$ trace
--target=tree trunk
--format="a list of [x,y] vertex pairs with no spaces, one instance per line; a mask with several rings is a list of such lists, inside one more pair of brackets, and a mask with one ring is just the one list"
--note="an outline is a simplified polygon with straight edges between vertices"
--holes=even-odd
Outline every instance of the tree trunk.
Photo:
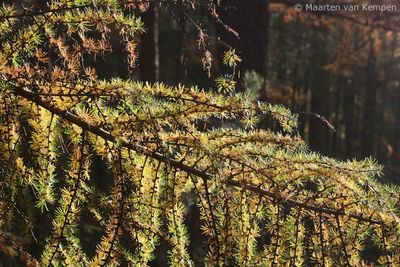
[[367,157],[375,154],[375,146],[376,140],[375,136],[376,130],[376,111],[377,97],[376,99],[377,91],[376,62],[375,50],[371,41],[367,62],[366,71],[366,80],[364,108],[362,126],[362,156]]
[[140,65],[140,76],[142,81],[156,82],[160,80],[159,73],[160,73],[159,46],[159,16],[158,5],[154,2],[149,8],[142,16],[143,21],[147,30],[145,34],[142,35],[141,40]]
[[356,155],[354,151],[355,149],[354,143],[355,141],[354,136],[355,138],[355,91],[353,87],[354,86],[351,78],[348,78],[346,82],[344,96],[344,109],[345,131],[345,137],[346,155],[349,157],[355,157]]
[[310,129],[309,140],[311,149],[318,151],[326,155],[329,151],[328,141],[330,128],[329,127],[322,117],[328,119],[329,111],[329,102],[328,100],[330,96],[329,87],[329,74],[322,68],[326,63],[325,61],[328,57],[325,48],[324,43],[320,40],[321,36],[320,30],[325,30],[314,28],[313,39],[310,50],[313,55],[312,60],[313,64],[311,74],[311,116],[309,121],[310,125]]
[[186,19],[185,14],[186,10],[183,0],[179,0],[177,4],[178,9],[177,10],[177,48],[176,52],[177,62],[178,62],[176,71],[175,76],[175,83],[182,83],[186,81],[187,75],[187,68],[185,51],[186,45],[185,47],[186,39]]

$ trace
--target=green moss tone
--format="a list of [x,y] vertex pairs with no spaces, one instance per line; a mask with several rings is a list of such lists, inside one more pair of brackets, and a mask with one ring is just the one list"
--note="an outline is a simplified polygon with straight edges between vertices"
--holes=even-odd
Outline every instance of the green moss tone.
[[[244,94],[221,95],[193,87],[172,87],[162,84],[147,84],[129,80],[98,80],[90,60],[112,50],[110,34],[116,34],[125,48],[127,66],[134,66],[136,55],[135,37],[143,28],[140,18],[126,13],[136,5],[122,1],[52,1],[46,9],[35,7],[22,11],[14,6],[0,7],[0,249],[3,255],[29,266],[145,266],[152,261],[160,244],[167,248],[170,266],[195,266],[189,248],[192,244],[186,220],[188,210],[187,195],[193,195],[200,212],[201,230],[205,240],[204,262],[206,266],[362,266],[369,248],[377,251],[376,262],[384,266],[400,266],[399,190],[376,182],[382,170],[371,160],[342,162],[311,152],[296,132],[297,118],[285,108],[264,103],[255,103]],[[278,122],[282,131],[259,130],[254,126],[265,117]],[[95,173],[93,165],[100,160],[107,168],[107,174]],[[108,185],[100,187],[103,177],[109,177]],[[89,239],[95,246],[85,246]]]

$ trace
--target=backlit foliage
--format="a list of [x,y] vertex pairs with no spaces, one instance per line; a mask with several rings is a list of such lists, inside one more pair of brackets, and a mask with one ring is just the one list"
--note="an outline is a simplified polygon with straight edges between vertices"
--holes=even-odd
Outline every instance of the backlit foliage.
[[[46,8],[33,7],[24,10],[5,4],[0,10],[0,187],[0,250],[29,266],[115,266],[129,263],[133,266],[147,266],[154,257],[154,253],[161,242],[168,244],[169,264],[173,266],[195,266],[189,248],[191,240],[185,220],[188,212],[187,195],[194,194],[200,211],[201,229],[206,239],[204,261],[207,266],[362,266],[370,249],[378,250],[375,263],[385,266],[400,266],[399,190],[376,182],[382,169],[372,160],[341,162],[310,151],[296,132],[297,118],[283,107],[254,102],[244,94],[221,95],[193,87],[143,83],[131,80],[99,80],[91,60],[113,50],[109,34],[117,34],[125,48],[127,65],[133,67],[137,56],[135,36],[144,28],[136,9],[146,8],[137,1],[128,2],[113,0],[74,1],[61,0],[50,2]],[[99,179],[93,170],[93,161],[99,158],[105,164],[112,183],[107,190],[99,190]],[[91,232],[82,228],[86,220],[93,221],[92,227],[100,230],[102,236],[94,249],[83,246],[84,240],[93,240]],[[256,129],[257,123],[266,116],[280,124],[281,131]],[[42,223],[51,218],[52,233],[41,233]],[[226,61],[230,66],[240,60],[234,56]],[[40,251],[31,251],[25,244],[35,244]]]

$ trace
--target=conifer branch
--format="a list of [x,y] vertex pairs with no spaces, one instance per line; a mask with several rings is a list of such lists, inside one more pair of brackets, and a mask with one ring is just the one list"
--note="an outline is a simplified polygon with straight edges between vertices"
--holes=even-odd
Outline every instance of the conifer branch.
[[[121,146],[132,150],[168,164],[192,175],[203,178],[206,181],[212,179],[212,176],[194,167],[189,166],[179,161],[173,159],[158,152],[148,150],[147,148],[137,144],[133,144],[123,140],[119,140],[110,133],[97,125],[93,125],[83,120],[71,112],[66,110],[63,110],[52,104],[52,102],[22,88],[15,88],[15,93],[37,104],[55,114],[61,118],[66,120],[110,142],[118,142]],[[385,224],[383,221],[366,217],[356,214],[347,214],[345,210],[341,209],[337,209],[327,208],[300,202],[295,200],[283,198],[279,193],[268,191],[258,187],[232,180],[227,180],[226,184],[234,187],[246,189],[259,194],[287,204],[296,206],[306,210],[314,211],[335,216],[343,216],[364,222],[375,224]]]

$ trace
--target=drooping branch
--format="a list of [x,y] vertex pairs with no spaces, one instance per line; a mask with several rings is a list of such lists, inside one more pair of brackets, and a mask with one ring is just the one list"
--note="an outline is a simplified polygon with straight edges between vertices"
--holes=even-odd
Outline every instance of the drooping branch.
[[[81,128],[110,142],[114,143],[118,142],[120,146],[134,151],[139,154],[145,155],[161,162],[169,164],[173,167],[181,170],[191,175],[199,177],[206,181],[213,179],[212,175],[195,167],[187,165],[181,161],[178,161],[159,152],[151,150],[141,145],[132,143],[123,138],[119,139],[114,136],[108,131],[104,129],[100,126],[84,120],[70,111],[64,110],[53,104],[51,99],[38,95],[22,87],[15,87],[14,93],[38,105],[65,120]],[[222,182],[228,186],[245,189],[262,196],[270,198],[282,204],[287,204],[309,211],[313,211],[323,213],[332,216],[344,216],[361,222],[380,225],[384,225],[388,224],[382,220],[364,216],[360,214],[348,213],[344,208],[338,209],[321,206],[303,202],[284,196],[278,192],[272,192],[250,184],[232,180],[223,180]],[[396,217],[392,220],[396,221]]]

